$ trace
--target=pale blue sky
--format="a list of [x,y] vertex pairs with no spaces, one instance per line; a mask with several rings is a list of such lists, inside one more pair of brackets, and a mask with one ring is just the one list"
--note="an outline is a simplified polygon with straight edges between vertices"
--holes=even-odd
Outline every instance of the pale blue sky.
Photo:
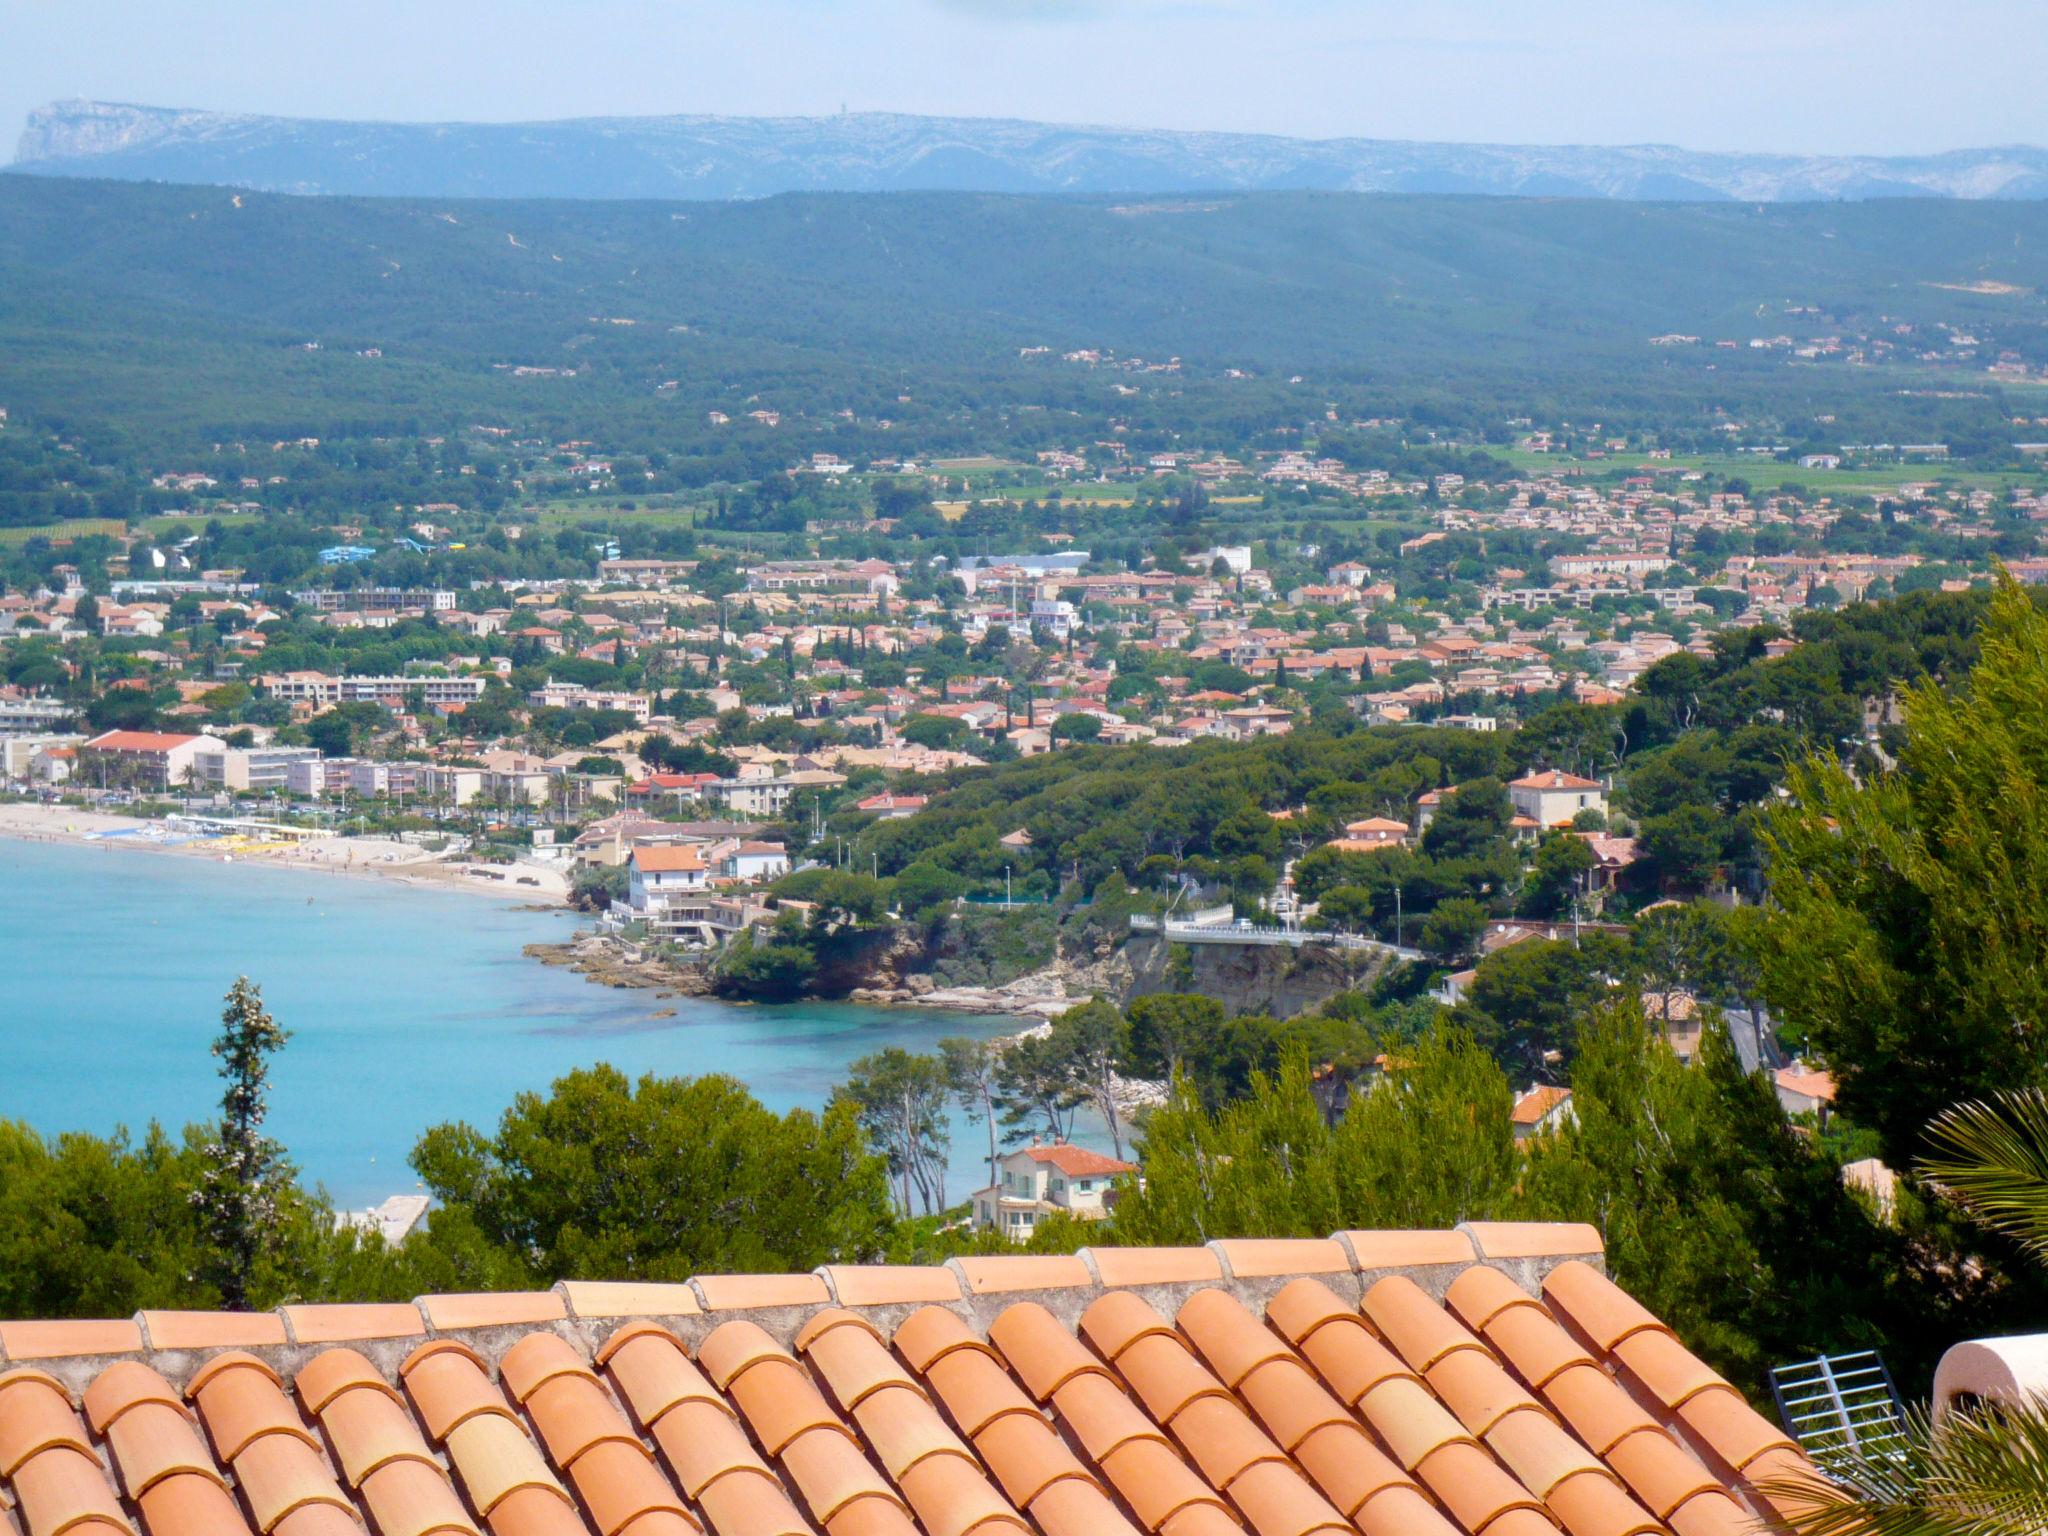
[[0,150],[8,153],[30,107],[68,96],[306,116],[493,120],[679,112],[810,114],[850,108],[1335,136],[1544,143],[1668,142],[1713,149],[1897,153],[2048,139],[2048,33],[2042,0],[715,0],[0,0]]

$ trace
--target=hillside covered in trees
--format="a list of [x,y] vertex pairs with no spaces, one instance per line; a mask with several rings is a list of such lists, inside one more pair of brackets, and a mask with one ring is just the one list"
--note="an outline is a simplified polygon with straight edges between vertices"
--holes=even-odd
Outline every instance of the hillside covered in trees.
[[[1219,440],[1339,414],[1402,416],[1476,438],[1514,417],[1584,413],[1613,427],[1648,422],[1706,430],[1729,416],[1802,424],[1825,412],[1831,434],[1869,440],[1949,442],[1959,453],[2006,448],[2015,406],[1976,366],[1968,390],[1917,390],[1916,343],[1877,370],[1747,345],[1775,333],[1972,335],[1985,354],[2048,361],[2048,204],[1904,202],[1766,207],[1282,193],[1152,202],[957,194],[795,195],[733,205],[298,198],[207,188],[59,180],[0,175],[0,396],[16,413],[159,447],[220,439],[430,433],[486,421],[571,438],[605,432],[614,448],[692,453],[725,476],[787,464],[798,426],[847,451],[1025,448],[1117,424]],[[759,407],[783,417],[781,435],[745,421]],[[735,418],[722,436],[706,420],[713,408]],[[1133,357],[1176,372],[1126,371]]]

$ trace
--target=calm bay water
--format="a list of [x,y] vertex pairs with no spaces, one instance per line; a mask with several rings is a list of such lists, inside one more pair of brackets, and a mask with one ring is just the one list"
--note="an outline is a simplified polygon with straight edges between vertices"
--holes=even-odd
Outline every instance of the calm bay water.
[[[270,1012],[295,1034],[274,1065],[270,1130],[339,1203],[357,1206],[417,1187],[405,1158],[423,1128],[450,1119],[491,1128],[518,1091],[540,1090],[565,1071],[604,1060],[632,1075],[732,1073],[774,1110],[821,1105],[853,1059],[892,1044],[923,1051],[947,1034],[1006,1032],[1013,1021],[834,1004],[746,1007],[603,988],[523,956],[523,944],[564,939],[576,925],[568,914],[518,911],[509,901],[370,880],[138,852],[0,840],[0,1113],[47,1132],[182,1125],[216,1117],[220,1085],[208,1047],[219,1026],[222,995],[239,973],[260,983]],[[983,1180],[975,1128],[956,1127],[950,1194],[957,1200]]]

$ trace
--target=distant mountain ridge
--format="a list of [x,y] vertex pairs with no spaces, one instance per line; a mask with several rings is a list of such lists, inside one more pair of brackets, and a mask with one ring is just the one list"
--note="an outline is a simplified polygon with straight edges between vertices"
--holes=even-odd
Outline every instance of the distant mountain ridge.
[[12,169],[42,175],[229,185],[291,194],[724,200],[797,192],[949,191],[1153,195],[1232,191],[1312,190],[1686,201],[1837,201],[1889,197],[2048,200],[2048,149],[2019,146],[1897,157],[1719,153],[1652,145],[1612,147],[1482,145],[1111,128],[881,113],[785,118],[690,116],[580,119],[518,124],[417,124],[326,121],[71,100],[32,112]]

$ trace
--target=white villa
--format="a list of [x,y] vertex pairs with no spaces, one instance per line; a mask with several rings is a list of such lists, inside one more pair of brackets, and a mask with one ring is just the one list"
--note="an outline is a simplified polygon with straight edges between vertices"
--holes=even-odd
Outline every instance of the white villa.
[[1135,1171],[1136,1165],[1063,1142],[1017,1149],[1000,1159],[1000,1183],[977,1191],[972,1197],[975,1225],[1000,1230],[1018,1242],[1028,1238],[1040,1218],[1061,1212],[1084,1220],[1099,1220],[1109,1213],[1106,1196],[1118,1177]]

